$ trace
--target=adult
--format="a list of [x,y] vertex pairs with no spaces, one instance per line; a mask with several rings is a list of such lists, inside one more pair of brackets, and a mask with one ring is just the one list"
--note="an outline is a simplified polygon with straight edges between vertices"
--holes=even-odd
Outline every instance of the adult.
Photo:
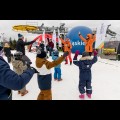
[[93,50],[93,43],[94,43],[96,39],[96,35],[94,34],[87,34],[86,39],[82,36],[80,32],[78,34],[80,38],[85,44],[85,52],[88,52],[91,57]]
[[[35,68],[31,67],[30,67],[26,70],[22,73],[24,74],[19,75],[15,73],[15,72],[11,70],[9,64],[3,59],[4,58],[0,56],[0,100],[12,100],[12,90],[19,90],[23,88],[31,79],[34,74],[34,73],[38,73],[38,72]],[[3,49],[0,45],[0,52]]]
[[60,39],[62,43],[64,46],[64,52],[67,52],[68,50],[69,53],[67,57],[66,55],[65,62],[66,60],[65,64],[68,64],[68,59],[69,57],[70,65],[72,64],[71,52],[72,46],[69,38],[66,37],[65,41],[64,39],[63,41],[62,36],[60,36]]
[[120,42],[118,46],[117,53],[118,61],[120,61]]
[[4,53],[7,58],[8,63],[12,62],[11,61],[11,49],[8,43],[5,43],[4,48]]
[[50,38],[48,43],[49,49],[49,56],[52,56],[52,52],[54,47],[54,43],[53,43],[51,38]]
[[24,36],[22,34],[18,34],[18,40],[16,44],[16,50],[23,53],[23,58],[21,58],[25,61],[30,62],[31,61],[25,54],[25,46],[28,45],[32,44],[37,40],[35,40],[28,42],[24,42]]

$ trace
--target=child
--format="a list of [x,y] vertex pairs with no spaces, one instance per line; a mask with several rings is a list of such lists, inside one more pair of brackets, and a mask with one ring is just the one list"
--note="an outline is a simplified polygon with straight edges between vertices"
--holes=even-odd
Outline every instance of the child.
[[[14,72],[15,72],[19,75],[23,73],[25,69],[26,71],[27,67],[27,66],[24,62],[23,64],[22,57],[23,56],[22,52],[17,52],[13,54],[15,55],[11,57],[11,61],[12,63]],[[18,91],[18,94],[22,94],[20,95],[23,96],[29,92],[26,90],[26,85],[24,88]]]
[[68,54],[68,52],[66,52],[62,55],[64,56],[59,57],[58,59],[51,62],[46,59],[46,53],[47,52],[43,51],[38,50],[37,52],[36,63],[36,67],[38,68],[37,70],[39,71],[38,76],[38,84],[41,91],[40,92],[38,96],[37,100],[52,100],[52,96],[51,85],[52,77],[51,68],[52,68],[60,64],[65,58]]
[[[61,77],[61,64],[59,64],[59,65],[54,67],[54,80],[62,81],[60,80],[62,80]],[[57,60],[59,56],[59,51],[56,49],[54,49],[52,53],[52,58],[53,60]]]
[[[80,72],[79,73],[79,77],[80,75],[79,80],[79,91],[81,94],[79,97],[82,99],[84,99],[84,94],[86,91],[86,96],[87,94],[88,98],[91,98],[92,91],[91,80],[91,68],[93,64],[97,62],[97,51],[94,50],[94,58],[90,57],[88,52],[83,52],[82,57],[78,62],[77,57],[79,55],[79,51],[76,51],[73,61],[74,64],[79,67]],[[86,86],[86,90],[85,92],[85,88]]]

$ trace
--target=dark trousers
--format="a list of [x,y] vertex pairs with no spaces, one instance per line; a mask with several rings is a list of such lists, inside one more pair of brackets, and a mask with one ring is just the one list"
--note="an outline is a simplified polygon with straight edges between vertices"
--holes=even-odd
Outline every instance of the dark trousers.
[[[79,91],[82,95],[83,94],[86,92],[88,94],[92,94],[92,91],[91,80],[80,80],[79,83]],[[86,86],[86,91],[85,89]]]
[[49,47],[49,56],[53,56],[52,55],[53,48]]

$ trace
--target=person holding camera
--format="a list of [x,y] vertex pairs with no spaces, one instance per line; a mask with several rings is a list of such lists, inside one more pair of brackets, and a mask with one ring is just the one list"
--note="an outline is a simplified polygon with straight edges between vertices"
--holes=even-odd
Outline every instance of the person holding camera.
[[[20,89],[24,88],[25,85],[28,84],[28,83],[36,72],[37,74],[38,72],[34,67],[30,67],[26,70],[20,75],[19,75],[12,70],[10,68],[9,64],[4,60],[2,56],[0,56],[0,100],[12,100],[12,90],[22,90]],[[3,47],[1,45],[0,48],[0,52],[3,51]]]

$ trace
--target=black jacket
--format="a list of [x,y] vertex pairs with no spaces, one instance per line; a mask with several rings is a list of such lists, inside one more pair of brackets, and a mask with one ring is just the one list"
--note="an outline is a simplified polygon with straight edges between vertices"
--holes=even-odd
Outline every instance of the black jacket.
[[120,54],[120,43],[119,43],[117,51],[117,54]]
[[5,56],[11,56],[11,51],[10,47],[4,47],[4,50]]
[[35,42],[36,41],[26,42],[22,41],[24,40],[18,39],[17,43],[16,44],[16,50],[23,53],[24,56],[25,54],[25,45],[29,45]]
[[40,49],[44,51],[44,48],[45,46],[42,42],[39,47],[42,48]]

